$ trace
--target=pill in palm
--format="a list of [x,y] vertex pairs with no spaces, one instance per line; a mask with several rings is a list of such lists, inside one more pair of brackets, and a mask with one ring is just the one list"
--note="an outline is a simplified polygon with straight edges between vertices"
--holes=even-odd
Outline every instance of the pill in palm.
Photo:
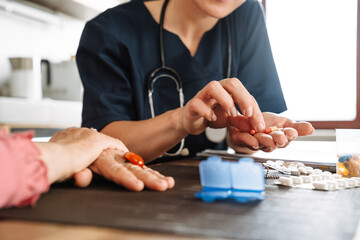
[[131,152],[128,152],[124,154],[124,158],[130,162],[141,167],[145,166],[144,165],[144,159],[143,161],[142,157],[135,153]]
[[271,126],[271,127],[265,129],[264,132],[264,133],[268,134],[274,131],[277,131],[279,129],[275,126]]

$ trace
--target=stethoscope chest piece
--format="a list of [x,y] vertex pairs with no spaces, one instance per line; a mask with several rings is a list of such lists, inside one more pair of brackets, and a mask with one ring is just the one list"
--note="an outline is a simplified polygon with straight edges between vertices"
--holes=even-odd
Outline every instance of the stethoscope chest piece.
[[218,129],[207,127],[205,131],[205,134],[208,140],[215,143],[219,143],[223,141],[225,139],[227,131],[227,128],[222,128]]

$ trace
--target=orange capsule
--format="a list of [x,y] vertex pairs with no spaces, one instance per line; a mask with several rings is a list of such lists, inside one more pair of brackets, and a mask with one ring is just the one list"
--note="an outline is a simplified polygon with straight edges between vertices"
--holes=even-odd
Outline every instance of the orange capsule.
[[277,131],[279,129],[275,126],[271,126],[273,127],[266,128],[264,131],[264,133],[268,134],[274,131]]
[[144,159],[143,161],[142,157],[135,153],[132,152],[128,152],[124,154],[124,158],[131,162],[131,163],[139,166],[142,167],[144,166]]
[[253,128],[250,132],[251,135],[255,135],[257,133]]

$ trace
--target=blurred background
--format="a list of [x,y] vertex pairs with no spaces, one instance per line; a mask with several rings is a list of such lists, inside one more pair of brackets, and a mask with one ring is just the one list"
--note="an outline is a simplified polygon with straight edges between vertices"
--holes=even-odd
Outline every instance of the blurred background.
[[60,129],[72,126],[80,126],[82,103],[82,87],[76,65],[75,56],[80,37],[85,23],[103,11],[126,1],[122,0],[36,0],[22,1],[0,0],[0,28],[1,32],[0,43],[0,125],[9,128],[13,131],[18,131],[28,129],[35,129],[36,137],[49,136],[54,132]]

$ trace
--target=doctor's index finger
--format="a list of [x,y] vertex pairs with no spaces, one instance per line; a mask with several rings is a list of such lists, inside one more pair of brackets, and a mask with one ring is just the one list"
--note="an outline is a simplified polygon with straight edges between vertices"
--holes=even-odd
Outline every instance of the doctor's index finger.
[[220,82],[216,81],[212,81],[206,85],[199,93],[198,97],[200,97],[206,104],[211,106],[214,102],[213,100],[220,105],[225,112],[230,116],[236,117],[237,113],[237,111],[233,100],[230,94],[223,87]]
[[255,99],[254,98],[237,78],[230,78],[220,81],[220,82],[224,89],[232,96],[233,100],[239,107],[243,115],[249,118],[251,124],[258,132],[262,132],[265,128],[265,122],[263,116],[259,107]]

